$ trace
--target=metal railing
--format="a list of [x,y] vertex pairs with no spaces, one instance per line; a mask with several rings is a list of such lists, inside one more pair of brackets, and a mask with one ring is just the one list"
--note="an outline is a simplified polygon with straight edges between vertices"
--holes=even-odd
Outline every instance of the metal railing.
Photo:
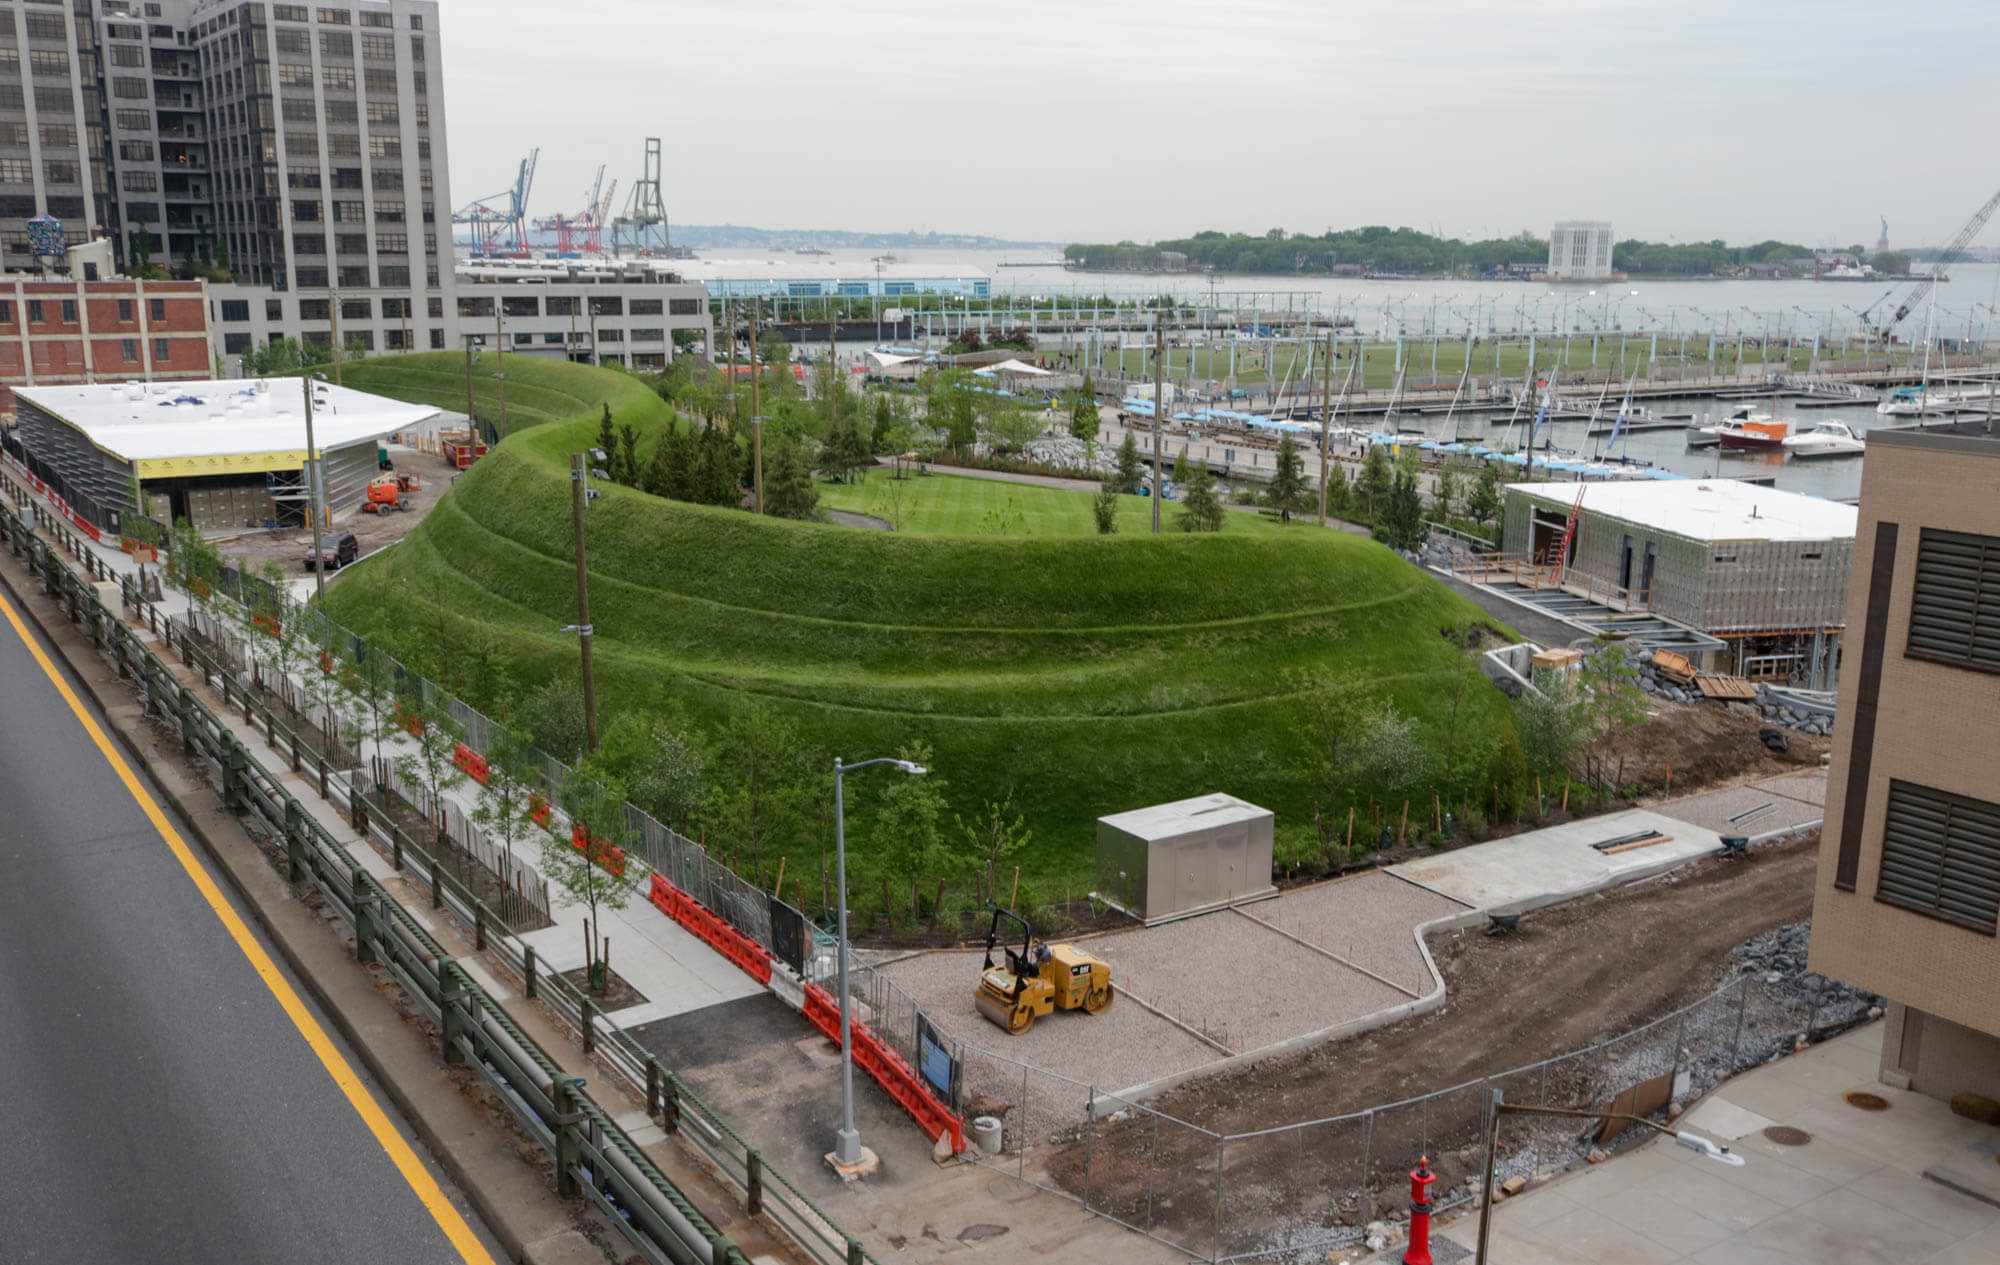
[[[224,804],[284,850],[287,878],[314,888],[353,933],[357,961],[381,963],[442,1035],[443,1059],[476,1070],[554,1164],[558,1194],[594,1202],[642,1260],[675,1265],[743,1265],[744,1256],[645,1155],[621,1127],[544,1052],[368,870],[291,794],[280,774],[253,759],[227,719],[210,709],[90,586],[58,558],[31,518],[0,502],[0,537],[136,691],[145,713],[178,733],[184,754],[216,778]],[[474,932],[475,947],[489,949],[525,983],[524,991],[577,1033],[585,1050],[645,1094],[647,1116],[692,1145],[743,1196],[747,1212],[765,1216],[818,1262],[856,1265],[871,1258],[793,1184],[769,1169],[758,1152],[629,1036],[603,1019],[591,998],[558,975],[539,973],[532,948],[512,936],[483,904],[420,845],[405,838],[407,880]],[[142,602],[140,618],[221,691],[225,708],[242,705],[278,749],[293,748],[298,767],[353,813],[367,779],[338,768],[264,710],[225,657],[202,654],[184,621],[163,619]],[[356,828],[394,847],[390,824],[363,809],[353,818]],[[129,601],[139,597],[129,578],[122,583]]]

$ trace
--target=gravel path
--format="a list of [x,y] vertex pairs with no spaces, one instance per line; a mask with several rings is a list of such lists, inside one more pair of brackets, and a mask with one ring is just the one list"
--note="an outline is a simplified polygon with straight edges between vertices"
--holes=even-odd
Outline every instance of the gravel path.
[[1253,913],[1285,931],[1328,950],[1421,995],[1428,993],[1435,982],[1417,945],[1412,928],[1466,908],[1459,903],[1387,873],[1373,872],[1296,889],[1252,908]]
[[[1825,777],[1823,773],[1801,773],[1768,779],[1762,782],[1712,791],[1662,804],[1656,810],[1661,814],[1724,834],[1746,833],[1755,836],[1820,822],[1824,814]],[[1727,819],[1767,803],[1773,805],[1773,811],[1747,823],[1733,824]]]

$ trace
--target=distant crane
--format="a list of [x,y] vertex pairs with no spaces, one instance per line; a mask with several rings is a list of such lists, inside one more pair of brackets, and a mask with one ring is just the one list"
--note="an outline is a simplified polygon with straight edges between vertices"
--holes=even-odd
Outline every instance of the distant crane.
[[[1892,315],[1885,316],[1875,332],[1876,337],[1886,341],[1896,326],[1918,306],[1937,283],[1947,266],[1956,261],[2000,206],[2000,192],[1995,192],[1961,228],[1956,235],[1939,253],[1930,270],[1905,290]],[[1884,305],[1896,291],[1892,290],[1858,314],[1864,323],[1872,319],[1870,314]]]
[[466,224],[471,228],[474,256],[525,255],[529,250],[525,210],[539,152],[538,147],[520,162],[515,183],[508,189],[476,200],[452,212],[453,225]]
[[628,244],[636,255],[670,255],[669,229],[660,187],[661,145],[659,138],[646,138],[643,174],[633,187],[623,214],[611,222],[613,254],[620,254]]
[[533,221],[533,227],[540,232],[553,232],[556,237],[556,251],[560,256],[597,255],[602,253],[602,232],[607,220],[610,204],[618,183],[614,179],[607,190],[604,183],[605,167],[601,164],[588,195],[584,211],[574,216],[561,213]]

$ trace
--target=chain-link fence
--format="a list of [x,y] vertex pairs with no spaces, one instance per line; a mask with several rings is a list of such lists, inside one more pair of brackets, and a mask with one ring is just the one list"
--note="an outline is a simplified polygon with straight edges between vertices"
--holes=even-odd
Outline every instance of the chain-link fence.
[[[970,1114],[997,1116],[1003,1123],[1001,1151],[972,1157],[1203,1260],[1320,1259],[1332,1248],[1359,1240],[1368,1221],[1400,1212],[1409,1169],[1424,1155],[1437,1175],[1441,1208],[1472,1199],[1484,1162],[1485,1130],[1493,1091],[1513,1103],[1609,1109],[1614,1096],[1644,1083],[1670,1077],[1672,1099],[1688,1102],[1733,1075],[1792,1049],[1801,1038],[1818,1040],[1862,1021],[1874,999],[1818,978],[1745,973],[1710,995],[1647,1025],[1577,1051],[1414,1098],[1328,1118],[1234,1133],[1219,1133],[974,1046],[964,1045],[958,1105]],[[1612,1151],[1650,1136],[1640,1131],[1602,1132],[1592,1121],[1509,1118],[1496,1170],[1499,1180],[1578,1162],[1592,1149]]]

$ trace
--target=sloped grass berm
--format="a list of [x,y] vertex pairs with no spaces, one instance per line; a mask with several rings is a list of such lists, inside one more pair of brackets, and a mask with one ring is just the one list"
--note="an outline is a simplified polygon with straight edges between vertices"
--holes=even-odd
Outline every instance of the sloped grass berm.
[[[1036,835],[1019,860],[1042,900],[1088,889],[1098,815],[1221,789],[1275,809],[1283,822],[1310,821],[1315,793],[1294,690],[1298,672],[1341,668],[1364,674],[1441,745],[1451,709],[1450,674],[1470,669],[1440,632],[1484,617],[1386,549],[1354,536],[1304,526],[1274,533],[1053,538],[959,537],[861,531],[678,503],[611,486],[588,512],[599,703],[606,713],[679,702],[699,724],[718,725],[747,699],[760,698],[795,718],[820,747],[852,759],[892,752],[915,738],[931,742],[954,809],[967,817],[1011,791]],[[464,475],[404,543],[359,565],[328,592],[333,617],[392,646],[435,642],[438,618],[488,629],[519,692],[577,668],[574,638],[558,630],[575,619],[567,453],[595,442],[601,400],[642,432],[641,453],[673,416],[641,382],[600,369],[508,357],[509,411],[529,365],[545,390],[575,402],[569,418],[514,433]],[[1465,690],[1459,716],[1460,764],[1482,767],[1496,740],[1504,701],[1476,678]],[[463,407],[463,360],[422,356],[363,362],[347,372],[360,385],[394,395],[455,368]],[[850,787],[855,856],[866,873],[866,786]],[[792,846],[793,873],[818,874],[818,840]]]

